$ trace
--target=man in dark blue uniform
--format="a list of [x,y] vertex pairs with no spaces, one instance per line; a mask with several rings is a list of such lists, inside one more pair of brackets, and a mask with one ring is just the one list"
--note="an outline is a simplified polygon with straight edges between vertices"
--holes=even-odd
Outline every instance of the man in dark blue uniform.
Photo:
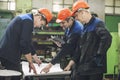
[[[70,10],[68,8],[64,8],[58,13],[58,17],[56,21],[56,22],[60,23],[60,25],[64,30],[65,28],[65,32],[64,37],[63,39],[65,43],[61,44],[61,49],[53,59],[46,67],[41,70],[41,72],[47,72],[45,73],[49,72],[49,71],[52,66],[52,65],[56,64],[58,60],[59,60],[63,57],[67,55],[70,55],[72,57],[74,54],[75,49],[77,44],[77,42],[81,34],[83,27],[81,23],[73,19],[75,18],[71,17],[71,13],[72,14]],[[64,66],[64,70],[65,70],[69,71],[70,69],[71,68],[67,67],[67,64],[65,68]]]
[[83,23],[84,27],[82,33],[81,38],[78,44],[78,46],[76,50],[75,56],[73,58],[73,63],[77,63],[75,64],[75,68],[73,70],[73,79],[71,80],[103,80],[103,73],[105,73],[107,69],[106,64],[107,66],[106,59],[107,52],[111,44],[112,40],[112,36],[111,36],[109,31],[106,29],[105,24],[103,21],[96,17],[92,16],[89,10],[89,5],[84,1],[76,1],[73,5],[72,10],[75,17],[75,19],[76,19]]
[[[1,64],[6,68],[4,69],[13,70],[20,71],[20,67],[21,55],[24,54],[29,63],[29,71],[31,71],[31,68],[36,75],[37,73],[32,61],[32,56],[30,55],[35,55],[35,50],[33,49],[32,42],[32,33],[34,28],[38,28],[45,25],[52,19],[52,15],[50,11],[49,10],[45,8],[40,8],[42,9],[37,10],[37,12],[33,14],[31,13],[20,15],[15,17],[8,25],[5,33],[2,38],[0,42],[0,58]],[[18,77],[14,77],[10,80],[20,80],[20,78]],[[39,62],[41,61],[37,60],[38,64],[40,64]]]

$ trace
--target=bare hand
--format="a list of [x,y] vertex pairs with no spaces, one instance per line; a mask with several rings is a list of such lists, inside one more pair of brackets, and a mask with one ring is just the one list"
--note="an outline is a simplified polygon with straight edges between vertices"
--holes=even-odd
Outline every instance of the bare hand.
[[64,71],[69,71],[75,63],[73,60],[70,60],[68,64],[64,69]]
[[64,71],[70,71],[71,68],[72,67],[68,65],[68,66],[64,68]]
[[34,59],[35,61],[38,65],[39,67],[42,62],[40,59]]
[[30,73],[32,69],[34,73],[37,74],[37,72],[33,63],[29,63],[29,71]]
[[34,61],[38,64],[39,67],[42,62],[38,57],[36,54],[34,55],[33,56]]
[[50,62],[47,66],[42,69],[40,73],[42,73],[43,72],[48,73],[50,69],[52,66],[52,64]]

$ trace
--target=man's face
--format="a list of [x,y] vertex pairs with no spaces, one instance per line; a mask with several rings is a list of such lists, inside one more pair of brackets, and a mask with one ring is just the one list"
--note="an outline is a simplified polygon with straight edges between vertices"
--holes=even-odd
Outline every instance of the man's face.
[[60,22],[60,26],[64,29],[68,28],[69,26],[69,25],[68,21],[64,20],[65,21]]
[[39,16],[35,19],[37,19],[35,23],[35,27],[39,27],[38,28],[42,27],[46,25],[46,21],[44,19],[43,20],[41,16]]
[[80,21],[81,23],[82,21],[82,12],[80,11],[81,12],[76,12],[74,16],[76,20]]
[[80,21],[83,25],[84,24],[87,23],[88,17],[88,11],[84,9],[84,10],[77,11],[74,16],[76,20]]

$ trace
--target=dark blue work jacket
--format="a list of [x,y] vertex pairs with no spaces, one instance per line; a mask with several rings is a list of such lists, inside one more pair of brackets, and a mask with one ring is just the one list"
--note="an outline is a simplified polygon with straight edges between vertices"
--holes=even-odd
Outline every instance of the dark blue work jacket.
[[77,72],[81,75],[87,75],[99,73],[103,73],[106,72],[106,56],[107,50],[108,50],[110,46],[112,41],[112,37],[110,33],[106,28],[104,22],[99,19],[95,17],[92,17],[90,21],[88,22],[90,23],[85,24],[84,27],[81,38],[78,44],[75,55],[73,59],[76,63],[76,70],[77,68],[76,72]]
[[60,57],[61,59],[63,55],[64,56],[68,54],[70,54],[72,56],[74,53],[76,46],[78,40],[80,36],[83,29],[83,25],[79,22],[78,21],[74,21],[73,24],[69,30],[68,27],[65,31],[64,38],[65,44],[62,44],[61,50],[57,53],[57,56],[50,62],[53,64],[54,64],[58,61],[60,60]]
[[8,25],[5,33],[2,38],[0,42],[0,57],[8,60],[13,63],[17,64],[20,63],[22,53],[23,54],[27,54],[33,52],[31,53],[35,53],[35,52],[32,46],[32,37],[33,25],[34,27],[33,22],[33,15],[31,14],[23,14],[25,15],[21,15],[14,18]]

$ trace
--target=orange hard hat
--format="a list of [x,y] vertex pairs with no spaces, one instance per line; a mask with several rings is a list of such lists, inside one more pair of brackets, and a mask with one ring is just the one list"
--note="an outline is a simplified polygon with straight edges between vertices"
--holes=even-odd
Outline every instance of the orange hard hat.
[[58,16],[56,22],[59,23],[67,18],[71,16],[72,12],[71,13],[70,9],[66,8],[61,9],[58,13]]
[[44,8],[40,8],[38,11],[38,12],[43,14],[47,20],[47,24],[48,23],[50,22],[52,18],[52,14],[48,9]]
[[77,1],[73,4],[72,9],[72,15],[74,15],[74,14],[77,10],[81,8],[86,9],[90,8],[89,7],[89,4],[88,6],[87,2],[80,0],[82,1]]

